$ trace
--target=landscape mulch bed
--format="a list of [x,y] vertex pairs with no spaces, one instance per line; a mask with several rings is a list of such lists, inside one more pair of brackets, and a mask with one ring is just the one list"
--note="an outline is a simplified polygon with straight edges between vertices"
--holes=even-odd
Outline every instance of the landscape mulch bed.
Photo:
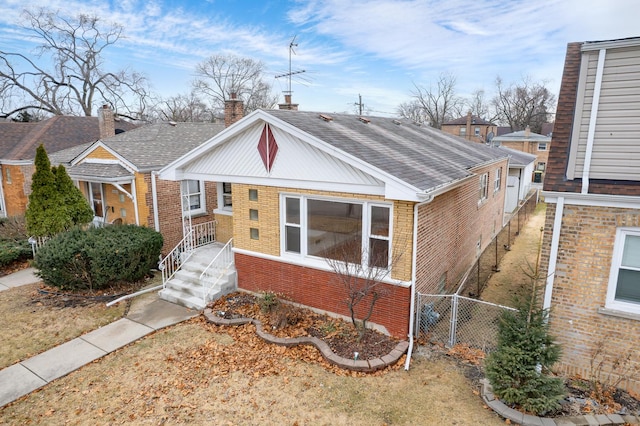
[[313,336],[321,339],[329,345],[333,352],[342,357],[352,359],[357,355],[357,359],[364,360],[379,358],[389,354],[400,341],[377,331],[369,329],[361,336],[351,323],[323,314],[319,314],[309,309],[297,307],[282,301],[278,300],[267,306],[260,300],[261,296],[237,292],[228,295],[216,301],[210,306],[214,314],[227,319],[242,318],[251,318],[260,320],[265,330],[271,334],[278,337],[292,338],[306,336]]

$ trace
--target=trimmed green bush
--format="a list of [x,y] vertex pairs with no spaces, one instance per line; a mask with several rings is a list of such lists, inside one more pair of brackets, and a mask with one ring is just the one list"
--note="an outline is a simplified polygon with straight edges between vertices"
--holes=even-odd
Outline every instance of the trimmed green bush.
[[88,290],[92,291],[104,288],[111,284],[122,281],[133,282],[140,280],[148,273],[150,269],[156,267],[163,242],[162,235],[152,229],[130,225],[123,225],[83,230],[76,228],[58,235],[47,242],[36,254],[34,266],[39,270],[38,274],[46,284],[66,290],[79,291]]
[[0,239],[0,268],[11,264],[12,262],[30,259],[32,255],[31,246],[27,240],[15,241],[10,240],[2,241]]

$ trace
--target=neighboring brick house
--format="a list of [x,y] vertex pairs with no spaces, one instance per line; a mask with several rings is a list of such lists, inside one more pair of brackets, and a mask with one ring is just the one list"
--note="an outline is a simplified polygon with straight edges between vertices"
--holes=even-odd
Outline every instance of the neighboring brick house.
[[384,284],[388,294],[377,302],[372,321],[394,336],[405,338],[410,329],[413,292],[451,292],[502,227],[508,154],[481,144],[474,144],[432,128],[390,118],[370,117],[285,110],[257,110],[161,171],[160,178],[174,180],[195,179],[218,183],[225,201],[214,214],[220,228],[232,236],[239,288],[252,291],[274,291],[297,303],[348,316],[344,293],[325,258],[340,258],[347,248],[365,268],[388,268],[389,260],[400,254]]
[[444,132],[461,137],[473,142],[482,143],[488,143],[497,133],[498,126],[493,123],[474,115],[473,116],[470,111],[466,116],[442,123],[441,130]]
[[535,166],[535,171],[541,172],[539,181],[543,180],[546,167],[548,160],[549,149],[551,145],[552,137],[546,136],[531,132],[528,126],[525,130],[508,133],[503,135],[494,137],[491,142],[493,146],[502,146],[535,155],[536,157]]
[[[180,182],[159,180],[156,173],[163,167],[205,142],[224,129],[224,123],[186,123],[164,122],[144,126],[107,138],[58,152],[50,156],[53,165],[62,164],[66,166],[69,175],[74,180],[90,203],[96,217],[94,221],[104,223],[127,223],[151,227],[162,233],[164,238],[163,254],[169,251],[183,238],[183,227],[213,221],[212,211],[217,204],[217,184],[196,180],[183,182],[184,188],[181,192]],[[111,110],[102,110],[102,114],[109,114]],[[183,209],[188,212],[183,215]]]
[[[594,354],[601,346],[606,356],[602,377],[610,376],[616,381],[617,375],[640,367],[640,211],[640,37],[608,41],[572,43],[568,44],[543,195],[548,204],[542,252],[542,277],[547,277],[544,296],[544,308],[550,308],[550,327],[562,347],[563,354],[558,369],[592,379],[591,362],[601,362]],[[621,386],[640,392],[640,376],[637,369],[634,374],[623,378]],[[629,364],[611,368],[615,358],[625,359],[628,355]]]
[[36,149],[41,143],[45,148],[48,154],[97,140],[101,137],[113,136],[117,132],[128,131],[136,126],[131,123],[111,117],[111,123],[104,123],[97,117],[56,116],[39,122],[0,122],[0,217],[21,215],[25,213],[31,188],[31,178],[34,171],[34,162]]

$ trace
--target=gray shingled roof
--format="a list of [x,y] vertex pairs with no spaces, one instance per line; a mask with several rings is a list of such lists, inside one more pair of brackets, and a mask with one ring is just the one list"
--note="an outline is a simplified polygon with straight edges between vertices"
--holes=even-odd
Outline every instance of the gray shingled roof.
[[522,151],[517,150],[502,146],[498,146],[496,149],[503,151],[510,156],[510,160],[509,164],[515,166],[525,166],[535,161],[537,157],[536,155],[526,153]]
[[[147,125],[100,141],[131,163],[140,171],[158,170],[210,139],[225,128],[223,123],[178,123],[170,124],[166,122]],[[64,150],[50,156],[51,164],[69,163],[84,151],[92,145],[90,143],[80,146]]]
[[529,141],[550,142],[552,137],[540,135],[536,133],[530,132],[527,136],[527,132],[524,130],[509,133],[494,137],[491,141],[499,141],[503,142],[510,141],[519,142]]
[[136,166],[139,171],[157,170],[167,165],[178,158],[207,141],[224,129],[224,123],[176,123],[170,124],[165,122],[144,126],[101,141],[108,147]]
[[119,164],[114,164],[92,163],[84,162],[68,168],[68,173],[73,179],[88,180],[95,180],[95,178],[100,178],[106,180],[133,179],[133,174]]
[[429,191],[465,178],[473,174],[470,169],[478,166],[495,162],[508,156],[505,152],[481,144],[473,143],[430,127],[417,125],[407,121],[383,117],[366,117],[367,123],[353,115],[325,113],[333,119],[329,121],[323,120],[318,112],[279,110],[265,110],[265,112],[323,141],[348,154],[360,159],[385,172],[423,191]]

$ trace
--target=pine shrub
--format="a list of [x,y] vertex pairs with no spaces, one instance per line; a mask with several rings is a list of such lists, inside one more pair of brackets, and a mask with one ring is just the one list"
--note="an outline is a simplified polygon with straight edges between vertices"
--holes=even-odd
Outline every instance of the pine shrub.
[[560,348],[549,332],[548,311],[538,306],[535,288],[531,295],[517,302],[517,311],[505,311],[500,319],[497,349],[488,356],[485,365],[487,377],[492,385],[494,394],[507,403],[516,405],[528,412],[543,414],[559,407],[560,401],[564,396],[564,385],[562,379],[553,376],[549,368],[560,358]]
[[47,242],[36,254],[34,265],[39,271],[39,275],[46,284],[66,290],[79,291],[102,289],[116,282],[134,282],[143,278],[157,263],[163,241],[161,234],[151,229],[134,225],[125,225],[83,230],[76,228],[58,235]]

